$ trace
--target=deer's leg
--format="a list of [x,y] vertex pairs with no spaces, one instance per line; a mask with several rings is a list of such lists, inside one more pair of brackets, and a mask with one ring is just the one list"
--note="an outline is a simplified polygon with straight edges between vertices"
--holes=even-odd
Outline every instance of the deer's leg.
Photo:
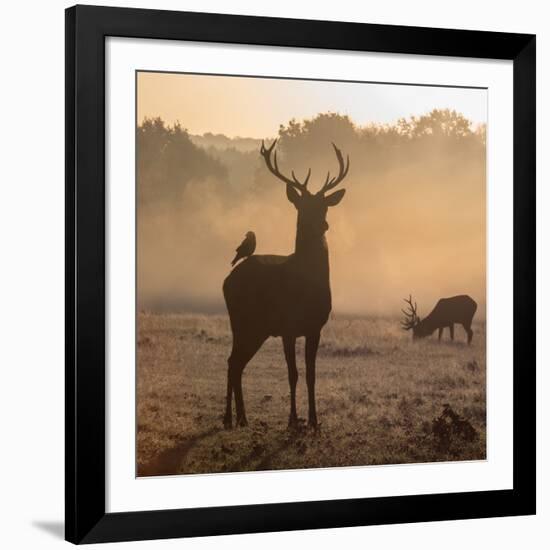
[[233,368],[230,367],[231,386],[232,385],[235,398],[236,414],[236,426],[247,426],[247,421],[245,412],[242,388],[242,375],[245,365],[237,363]]
[[231,355],[229,359],[229,379],[228,386],[231,385],[235,399],[236,413],[236,426],[245,426],[247,425],[242,388],[242,374],[247,364],[261,346],[267,337],[255,337],[235,344]]
[[443,327],[442,327],[438,329],[438,341],[441,341],[443,331]]
[[312,427],[317,427],[317,421],[315,397],[315,380],[316,358],[320,337],[320,332],[306,336],[306,348],[305,352],[306,368],[306,379],[308,391],[308,402],[309,406],[308,425]]
[[450,336],[451,340],[454,341],[454,324],[452,324],[449,326]]
[[296,337],[284,336],[283,339],[284,352],[288,370],[288,375],[290,390],[290,412],[288,424],[291,427],[296,425],[298,421],[296,407],[296,387],[298,379],[298,371],[296,365],[295,347],[296,341]]
[[233,391],[232,389],[230,369],[228,366],[227,383],[226,408],[224,419],[224,428],[228,429],[232,428],[232,395]]
[[463,326],[467,334],[468,338],[468,345],[470,345],[473,337],[473,332],[471,328],[471,323],[464,323]]

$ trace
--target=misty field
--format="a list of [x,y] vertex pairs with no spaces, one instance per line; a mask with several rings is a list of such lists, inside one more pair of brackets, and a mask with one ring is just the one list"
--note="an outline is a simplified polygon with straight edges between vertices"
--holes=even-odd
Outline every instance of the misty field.
[[[323,330],[317,361],[317,408],[320,427],[316,432],[304,426],[290,431],[287,427],[289,408],[289,387],[281,339],[269,339],[247,367],[243,377],[243,389],[249,427],[224,430],[222,420],[225,403],[227,360],[231,345],[231,333],[227,317],[220,315],[164,314],[140,313],[138,324],[137,415],[137,442],[138,476],[407,463],[486,459],[485,323],[474,323],[474,343],[468,348],[462,326],[455,327],[455,343],[449,342],[447,330],[440,344],[436,336],[413,344],[410,333],[401,331],[397,319],[332,317]],[[297,393],[298,416],[307,419],[307,396],[302,338],[296,347],[299,377]]]

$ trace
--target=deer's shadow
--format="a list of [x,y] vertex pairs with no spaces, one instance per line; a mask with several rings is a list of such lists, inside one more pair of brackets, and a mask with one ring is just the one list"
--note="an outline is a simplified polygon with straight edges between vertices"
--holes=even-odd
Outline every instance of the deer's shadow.
[[178,475],[180,466],[191,450],[205,439],[222,431],[222,428],[213,428],[183,439],[175,446],[160,453],[156,456],[148,463],[138,467],[138,476],[143,477],[171,475]]

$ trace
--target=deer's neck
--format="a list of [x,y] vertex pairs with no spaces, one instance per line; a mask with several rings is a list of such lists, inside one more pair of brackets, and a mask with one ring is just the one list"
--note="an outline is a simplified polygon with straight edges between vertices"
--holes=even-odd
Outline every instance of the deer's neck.
[[317,282],[329,285],[329,258],[327,241],[324,235],[315,237],[305,235],[298,228],[296,239],[295,256],[300,266],[302,266],[308,279],[315,279]]

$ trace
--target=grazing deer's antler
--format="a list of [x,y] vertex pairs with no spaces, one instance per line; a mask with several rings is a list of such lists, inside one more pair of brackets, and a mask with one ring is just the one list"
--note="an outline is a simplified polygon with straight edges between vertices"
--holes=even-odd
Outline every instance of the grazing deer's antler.
[[405,316],[405,320],[401,321],[401,325],[404,330],[408,330],[414,327],[418,324],[419,320],[417,313],[417,305],[416,301],[413,306],[412,295],[409,295],[409,299],[403,299],[409,305],[409,311],[401,310]]
[[274,152],[273,157],[273,163],[271,159],[271,154],[278,140],[276,138],[270,147],[266,148],[263,139],[260,152],[264,159],[267,167],[271,173],[289,185],[297,189],[303,193],[307,192],[307,186],[311,173],[311,167],[308,171],[305,181],[302,184],[296,177],[294,171],[292,171],[292,180],[282,174],[279,170],[277,162],[277,151]]
[[338,147],[333,143],[332,144],[334,149],[338,160],[339,166],[339,175],[331,179],[330,174],[328,171],[326,180],[321,190],[317,193],[322,195],[337,186],[346,176],[348,172],[349,168],[349,155],[347,156],[345,165],[342,153]]

